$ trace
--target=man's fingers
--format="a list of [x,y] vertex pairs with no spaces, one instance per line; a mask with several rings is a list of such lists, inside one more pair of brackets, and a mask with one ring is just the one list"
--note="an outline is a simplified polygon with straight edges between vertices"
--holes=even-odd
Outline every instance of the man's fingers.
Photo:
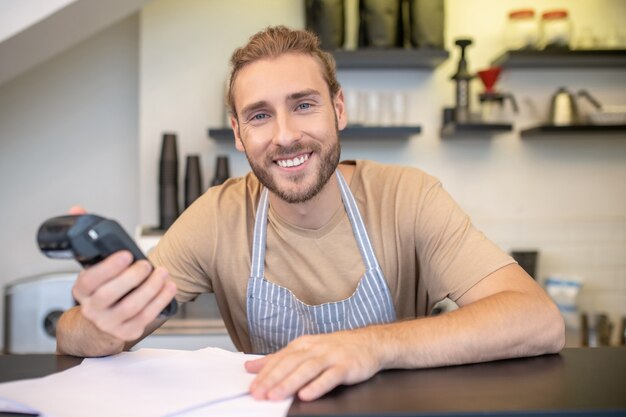
[[250,394],[256,399],[268,399],[268,393],[277,387],[291,375],[296,372],[298,367],[304,360],[301,354],[297,354],[291,353],[287,354],[283,353],[278,353],[269,360],[260,371],[250,386]]
[[246,362],[246,369],[251,372],[258,372],[257,376],[250,386],[250,394],[257,399],[280,400],[297,393],[302,400],[309,401],[320,397],[341,384],[354,384],[368,379],[380,369],[380,363],[366,342],[372,339],[366,332],[371,330],[356,330],[313,336],[303,336],[292,341],[289,345],[278,352],[260,360]]
[[133,341],[139,339],[145,330],[146,326],[153,321],[170,302],[176,293],[176,287],[175,283],[171,281],[167,281],[160,292],[134,317],[122,323],[116,330],[120,338],[126,341]]
[[122,316],[125,320],[138,314],[163,291],[168,278],[168,274],[166,270],[162,268],[157,268],[139,287],[135,288],[139,283],[134,285],[128,279],[126,283],[132,286],[124,292],[124,296],[112,309],[112,314]]
[[[152,266],[146,260],[142,260],[136,262],[122,272],[114,278],[102,284],[92,295],[90,300],[95,308],[105,309],[115,304],[130,293],[136,289],[143,288],[143,283],[151,277]],[[152,286],[148,286],[144,291],[149,291]],[[162,286],[162,281],[160,281],[157,290]]]
[[246,361],[244,364],[244,366],[247,372],[252,373],[257,373],[261,371],[261,370],[267,363],[270,359],[271,355],[267,355],[263,357],[258,359]]
[[158,269],[137,288],[131,289],[123,299],[109,308],[100,309],[98,314],[91,319],[100,329],[124,341],[130,341],[138,339],[143,333],[147,325],[152,322],[171,300],[176,293],[176,285],[167,279],[167,272],[163,269]]
[[280,380],[270,380],[272,383],[266,394],[267,399],[272,400],[281,400],[293,395],[309,382],[317,378],[325,372],[326,364],[321,357],[315,357],[306,360],[298,364],[296,368],[287,371]]
[[133,258],[131,253],[127,251],[121,251],[113,254],[97,264],[82,270],[72,290],[74,298],[80,302],[85,298],[90,296],[100,287],[105,283],[113,279],[127,268],[132,262]]
[[87,210],[85,209],[81,206],[76,205],[69,208],[69,214],[74,215],[78,215],[87,214]]
[[298,398],[303,401],[311,401],[316,399],[327,393],[340,384],[345,382],[345,372],[342,368],[336,367],[331,367],[325,371],[315,379],[298,391]]

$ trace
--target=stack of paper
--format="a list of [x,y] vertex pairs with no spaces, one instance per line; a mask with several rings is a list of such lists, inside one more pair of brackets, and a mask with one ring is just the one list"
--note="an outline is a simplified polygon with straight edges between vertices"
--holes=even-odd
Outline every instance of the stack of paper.
[[180,351],[153,349],[142,349],[136,352],[127,352],[110,357],[84,360],[81,365],[46,377],[0,384],[0,411],[31,411],[46,416],[62,417],[105,416],[133,417],[138,416],[152,417],[173,416],[195,417],[217,415],[221,416],[252,415],[285,416],[292,399],[280,402],[255,401],[248,394],[248,388],[254,376],[245,371],[244,362],[254,357],[214,348],[207,348],[196,351]]

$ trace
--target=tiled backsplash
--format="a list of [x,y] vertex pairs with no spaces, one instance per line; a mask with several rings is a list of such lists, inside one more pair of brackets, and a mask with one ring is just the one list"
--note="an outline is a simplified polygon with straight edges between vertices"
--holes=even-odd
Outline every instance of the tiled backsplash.
[[537,280],[543,285],[548,277],[565,275],[578,277],[584,282],[578,298],[579,311],[591,313],[606,312],[614,324],[613,341],[617,339],[617,331],[621,317],[626,316],[626,218],[611,220],[565,220],[553,219],[537,221],[526,220],[520,221],[507,220],[495,221],[474,221],[476,225],[493,241],[506,251],[519,250],[538,250]]

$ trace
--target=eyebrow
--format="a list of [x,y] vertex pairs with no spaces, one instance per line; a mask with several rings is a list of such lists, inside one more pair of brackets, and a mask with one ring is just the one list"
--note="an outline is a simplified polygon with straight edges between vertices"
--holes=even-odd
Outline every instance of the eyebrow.
[[307,97],[314,96],[321,96],[320,92],[314,89],[307,89],[302,91],[293,93],[288,96],[288,100],[296,100]]

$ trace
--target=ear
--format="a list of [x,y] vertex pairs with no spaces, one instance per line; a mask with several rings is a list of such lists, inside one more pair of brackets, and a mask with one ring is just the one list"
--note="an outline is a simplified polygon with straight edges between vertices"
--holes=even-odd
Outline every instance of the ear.
[[236,118],[232,115],[230,117],[230,122],[232,130],[234,135],[235,141],[235,145],[236,149],[240,152],[245,152],[245,149],[239,133],[240,132],[238,122]]
[[333,103],[337,120],[338,130],[343,130],[347,125],[347,115],[345,109],[345,103],[344,94],[342,89],[340,89],[335,96],[333,100]]

